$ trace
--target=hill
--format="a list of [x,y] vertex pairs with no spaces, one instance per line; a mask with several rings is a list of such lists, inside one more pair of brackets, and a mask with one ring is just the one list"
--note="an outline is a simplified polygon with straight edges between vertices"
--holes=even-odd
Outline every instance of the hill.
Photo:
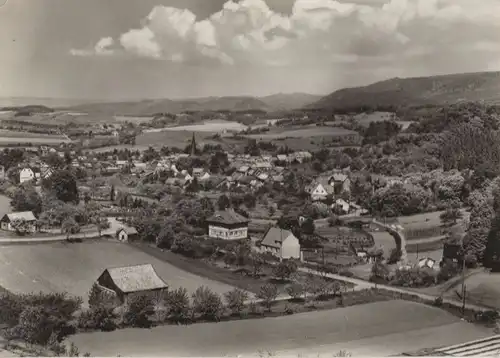
[[177,100],[165,99],[151,99],[140,101],[112,102],[106,103],[94,103],[82,104],[64,108],[67,110],[96,114],[119,115],[144,116],[151,115],[158,113],[172,113],[210,111],[261,111],[270,112],[300,108],[322,97],[319,96],[298,93],[291,94],[278,94],[259,98],[248,96],[209,97]]
[[139,116],[152,115],[158,113],[177,113],[193,111],[219,111],[223,110],[234,111],[260,110],[267,111],[272,110],[264,102],[252,97],[208,97],[206,98],[201,98],[181,100],[161,99],[155,99],[139,101],[104,103],[93,103],[74,106],[67,108],[73,111],[96,114],[123,115],[132,115]]
[[395,78],[379,82],[363,87],[347,88],[336,91],[305,107],[317,109],[353,109],[361,107],[380,108],[413,106],[418,105],[434,105],[467,101],[483,101],[491,103],[500,103],[500,72],[482,72],[480,73],[471,73],[409,78]]
[[276,110],[283,111],[298,109],[317,101],[323,97],[319,95],[315,95],[304,93],[294,93],[286,94],[281,93],[258,98],[265,103],[271,108]]

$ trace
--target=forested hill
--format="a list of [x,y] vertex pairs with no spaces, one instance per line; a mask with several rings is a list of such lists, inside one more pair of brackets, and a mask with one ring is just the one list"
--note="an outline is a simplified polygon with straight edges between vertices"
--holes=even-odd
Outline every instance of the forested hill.
[[341,109],[378,108],[395,108],[431,104],[448,104],[466,101],[483,101],[489,103],[500,103],[500,72],[482,72],[475,73],[458,74],[412,78],[395,78],[379,82],[363,87],[347,88],[336,91],[305,107],[307,108],[330,109]]

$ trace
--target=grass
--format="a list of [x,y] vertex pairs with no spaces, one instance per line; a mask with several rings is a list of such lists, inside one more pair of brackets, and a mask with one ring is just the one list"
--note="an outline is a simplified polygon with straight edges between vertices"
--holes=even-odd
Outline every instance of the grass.
[[423,348],[428,345],[432,346],[439,342],[445,345],[460,343],[462,339],[476,339],[483,333],[480,329],[465,322],[461,322],[457,317],[439,309],[411,302],[391,300],[338,309],[317,311],[272,318],[230,321],[214,324],[209,323],[186,326],[161,326],[148,330],[128,329],[107,333],[97,332],[77,335],[71,338],[81,351],[90,353],[95,356],[114,356],[118,354],[129,356],[220,356],[244,354],[252,354],[262,351],[278,352],[283,351],[308,350],[312,352],[323,349],[333,352],[341,349],[352,350],[347,346],[370,349],[373,355],[390,352],[396,354],[406,350]]
[[[467,298],[466,302],[479,305],[490,308],[500,310],[500,274],[498,273],[481,272],[470,276],[465,280],[467,292],[466,296]],[[446,293],[445,297],[457,299],[456,290],[452,289]],[[460,290],[459,286],[457,290]]]
[[[152,246],[142,243],[134,243],[135,246],[142,251],[158,259],[163,260],[176,267],[192,274],[204,277],[210,280],[220,282],[229,286],[237,287],[254,294],[257,294],[262,286],[269,282],[277,283],[280,294],[286,294],[286,287],[288,283],[275,282],[272,278],[272,268],[264,268],[261,273],[260,278],[256,278],[248,276],[244,268],[225,268],[224,263],[219,263],[213,264],[200,260],[188,258],[168,251],[162,251]],[[298,281],[304,281],[306,276],[303,272],[298,272],[295,278]],[[348,288],[353,285],[347,284]],[[319,276],[317,279],[320,280]]]
[[217,132],[221,132],[225,130],[232,131],[240,131],[244,130],[248,127],[240,123],[236,122],[221,120],[210,120],[202,123],[190,125],[175,127],[164,128],[164,130],[169,131],[178,131],[201,132],[210,132],[212,133]]
[[277,128],[265,133],[252,135],[248,135],[247,137],[255,139],[260,139],[264,140],[286,138],[306,138],[319,137],[340,136],[355,135],[358,133],[343,128],[335,127],[316,126],[312,127],[284,128]]
[[129,245],[108,241],[94,241],[71,244],[63,242],[59,243],[2,246],[0,252],[0,285],[15,293],[26,293],[35,291],[50,292],[63,292],[82,297],[86,300],[90,287],[105,268],[151,263],[159,275],[171,288],[183,287],[193,293],[199,286],[204,285],[219,293],[224,293],[232,289],[232,286],[189,273],[170,264],[154,257]]
[[60,139],[66,141],[68,140],[66,136],[62,135],[57,135],[45,134],[26,132],[17,131],[5,130],[0,130],[0,137],[5,138],[39,138]]
[[[163,146],[176,147],[183,149],[189,144],[192,138],[193,132],[191,131],[161,131],[159,132],[149,132],[140,134],[136,139],[136,144],[140,146],[142,145],[147,146]],[[215,133],[196,133],[196,138],[198,147],[208,143],[214,144],[218,144],[218,142],[206,138]]]
[[59,135],[40,134],[38,133],[23,132],[6,130],[0,130],[0,145],[14,144],[21,143],[30,143],[34,145],[40,144],[41,145],[56,145],[62,143],[68,143],[72,141],[65,136]]

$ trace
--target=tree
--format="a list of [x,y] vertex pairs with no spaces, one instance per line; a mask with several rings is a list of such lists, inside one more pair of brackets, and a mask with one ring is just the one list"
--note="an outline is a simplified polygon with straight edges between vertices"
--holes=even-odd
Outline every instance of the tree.
[[102,304],[102,295],[101,297],[102,290],[97,283],[94,283],[91,288],[90,292],[89,293],[88,303],[91,308],[98,306]]
[[39,215],[42,210],[42,202],[41,198],[34,188],[31,184],[30,186],[17,188],[14,193],[10,204],[12,208],[16,211],[32,211],[35,215]]
[[67,236],[67,240],[69,240],[70,235],[74,235],[80,231],[80,227],[74,218],[66,218],[62,224],[62,230]]
[[226,306],[230,309],[232,313],[236,315],[241,313],[245,306],[245,302],[247,301],[249,297],[248,293],[240,289],[235,288],[231,291],[225,293],[224,296],[226,302]]
[[370,280],[371,282],[380,283],[385,283],[389,281],[390,270],[387,266],[379,261],[376,261],[372,266]]
[[217,206],[219,210],[224,210],[230,207],[231,206],[231,202],[229,198],[225,195],[221,195],[218,199],[217,204]]
[[28,306],[20,313],[18,324],[12,329],[13,336],[19,338],[28,343],[41,345],[45,346],[48,342],[55,330],[54,323],[49,314],[43,306]]
[[148,296],[144,294],[145,295],[130,296],[128,300],[127,306],[127,310],[124,316],[124,323],[128,326],[134,327],[147,328],[151,327],[152,322],[150,318],[154,312],[152,299]]
[[190,318],[191,307],[189,297],[186,289],[182,288],[178,288],[178,289],[168,292],[166,298],[166,302],[168,309],[168,319],[172,322],[178,323],[182,323],[187,322]]
[[110,223],[106,217],[98,216],[93,216],[91,219],[91,223],[95,225],[98,231],[99,237],[101,236],[103,230],[109,229],[111,225],[110,224]]
[[315,225],[314,220],[310,217],[309,217],[302,223],[300,227],[303,234],[310,235],[314,234],[315,230]]
[[161,248],[170,249],[175,240],[176,237],[175,232],[172,226],[168,225],[168,226],[163,227],[160,232],[156,238],[156,244],[158,248]]
[[71,202],[77,204],[79,201],[78,189],[75,176],[71,171],[67,170],[58,170],[53,173],[49,178],[43,180],[42,185],[45,189],[54,193],[57,199],[67,203]]
[[221,299],[219,295],[211,290],[207,287],[201,286],[194,292],[192,296],[193,304],[193,313],[198,314],[202,318],[214,321],[219,321],[224,311],[224,307]]
[[452,225],[456,225],[458,220],[462,218],[463,215],[459,208],[449,208],[440,215],[440,219],[443,225],[443,226],[448,227]]
[[276,266],[275,267],[273,271],[273,275],[277,277],[282,281],[289,280],[293,275],[297,273],[298,267],[297,263],[293,260],[283,260]]
[[270,313],[272,305],[278,296],[279,295],[279,291],[277,286],[273,284],[269,283],[262,286],[261,287],[258,294],[257,293],[257,298],[262,299],[263,303]]
[[287,286],[286,289],[287,294],[289,295],[295,300],[301,299],[305,295],[306,291],[304,286],[300,283],[297,282]]
[[263,266],[266,262],[264,255],[260,253],[252,252],[251,251],[249,258],[250,258],[250,262],[252,269],[252,275],[255,277],[259,276],[262,270]]

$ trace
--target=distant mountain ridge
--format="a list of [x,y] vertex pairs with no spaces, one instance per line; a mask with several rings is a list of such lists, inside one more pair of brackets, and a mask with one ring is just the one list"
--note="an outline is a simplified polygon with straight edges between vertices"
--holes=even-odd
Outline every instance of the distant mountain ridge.
[[189,111],[263,111],[268,112],[297,109],[301,108],[321,98],[321,96],[302,93],[294,93],[290,94],[279,94],[262,97],[240,96],[208,97],[175,100],[169,99],[151,99],[139,101],[131,101],[81,104],[64,108],[65,109],[79,112],[118,115],[151,115],[157,113],[179,113]]
[[500,103],[500,72],[480,72],[476,73],[470,73],[408,78],[395,78],[374,83],[367,86],[341,89],[326,96],[317,101],[305,106],[307,108],[330,109],[345,109],[365,106],[372,107],[383,106],[387,107],[391,106],[396,107],[418,105],[454,103],[465,101],[483,101],[491,103]]

